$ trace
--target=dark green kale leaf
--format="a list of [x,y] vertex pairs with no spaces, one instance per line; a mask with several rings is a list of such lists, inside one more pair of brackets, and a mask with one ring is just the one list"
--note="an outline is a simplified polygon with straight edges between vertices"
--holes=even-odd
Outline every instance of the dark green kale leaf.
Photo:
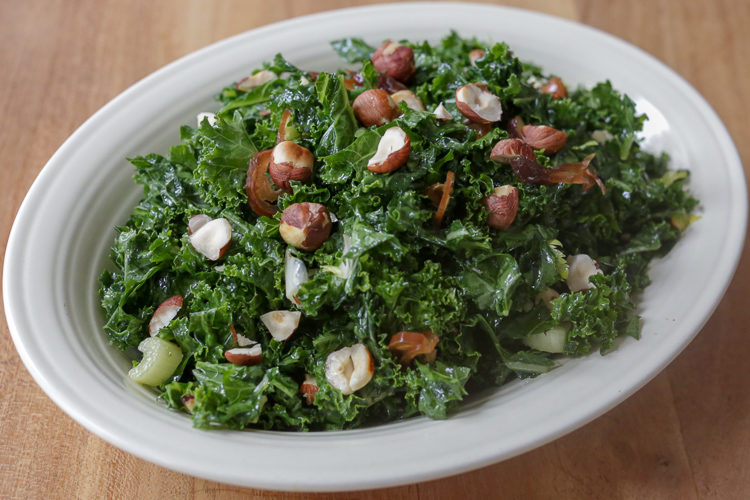
[[318,142],[317,149],[318,154],[325,156],[334,154],[348,146],[353,138],[358,125],[353,112],[345,86],[343,76],[326,73],[321,73],[316,82],[316,87],[321,108],[327,117],[331,117],[332,121]]
[[354,63],[367,61],[376,50],[361,39],[361,38],[352,37],[336,40],[331,42],[331,46],[341,58],[350,63]]
[[[143,197],[127,221],[115,231],[110,268],[99,277],[106,335],[121,350],[132,349],[149,335],[148,324],[157,306],[170,296],[181,295],[184,303],[176,318],[158,332],[160,338],[178,345],[185,356],[176,371],[159,389],[168,406],[191,412],[195,427],[305,430],[350,428],[419,415],[445,419],[468,394],[485,391],[515,379],[536,376],[554,368],[561,354],[531,350],[529,336],[557,328],[567,331],[563,355],[576,356],[612,350],[621,336],[640,336],[635,294],[649,284],[648,262],[670,251],[691,222],[697,202],[687,190],[688,172],[668,170],[669,157],[644,151],[638,138],[646,117],[637,113],[635,103],[605,81],[590,88],[568,88],[568,97],[556,98],[539,90],[548,76],[533,64],[521,62],[505,43],[485,44],[452,32],[437,44],[401,41],[414,50],[416,73],[409,85],[425,106],[425,111],[400,104],[398,118],[382,126],[360,127],[350,105],[362,91],[379,86],[380,76],[369,59],[375,48],[353,37],[331,43],[346,62],[363,64],[355,86],[348,71],[307,73],[279,55],[263,66],[279,77],[248,91],[227,85],[217,97],[222,106],[215,123],[181,128],[181,142],[165,156],[154,154],[132,159],[135,181],[144,187]],[[288,113],[290,138],[311,151],[315,159],[311,182],[296,182],[275,202],[279,212],[298,202],[324,203],[333,217],[332,234],[316,252],[290,250],[279,234],[279,216],[257,216],[246,203],[245,183],[249,161],[256,152],[275,147],[281,118]],[[579,161],[594,153],[590,166],[604,183],[605,191],[568,184],[526,185],[509,166],[490,161],[489,152],[497,141],[509,137],[509,121],[517,115],[527,124],[552,126],[568,134],[565,146],[554,154],[536,151],[536,159],[544,168]],[[357,343],[367,346],[375,368],[369,384],[345,396],[327,381],[325,366],[330,353]],[[454,102],[457,87],[482,81],[502,101],[503,120],[484,131],[466,121]],[[196,213],[228,219],[233,238],[225,255],[211,262],[193,248],[187,234],[187,220]],[[376,174],[366,168],[386,129],[399,125],[410,137],[411,151],[407,163],[391,174]],[[509,230],[490,230],[485,198],[503,184],[519,189],[519,210]],[[404,366],[388,345],[393,336],[403,332],[429,332],[438,336],[435,358],[419,357]],[[592,289],[569,292],[567,256],[584,253],[596,260],[602,272],[591,277]],[[302,311],[300,324],[288,340],[275,341],[260,316],[274,310]],[[262,360],[256,366],[236,366],[226,361],[225,352],[236,345],[232,331],[262,346]],[[305,264],[308,277],[289,300],[284,265],[291,256]],[[450,175],[454,180],[442,221],[436,221],[436,199]],[[319,389],[310,403],[300,392],[300,383],[313,376]],[[432,111],[442,102],[453,120],[437,121]],[[477,48],[484,54],[472,63],[468,54]]]
[[202,126],[198,138],[200,149],[197,166],[194,173],[199,195],[203,200],[213,206],[224,206],[230,209],[236,208],[247,203],[244,187],[250,157],[258,150],[245,129],[245,123],[240,113],[236,113],[231,117],[224,119],[220,119],[214,127],[205,122]]
[[636,309],[631,298],[631,286],[628,282],[623,268],[619,267],[609,274],[595,275],[589,279],[597,287],[582,293],[566,293],[551,302],[552,306],[551,317],[559,322],[569,322],[571,326],[565,348],[565,354],[576,355],[585,354],[598,347],[603,354],[613,347],[615,338],[624,334],[630,334],[631,323]]
[[461,401],[467,393],[465,387],[471,371],[468,367],[456,366],[449,366],[443,363],[425,364],[416,362],[416,370],[411,370],[409,383],[419,388],[419,395],[417,399],[417,405],[420,412],[428,417],[436,419],[443,419],[447,417],[448,411]]

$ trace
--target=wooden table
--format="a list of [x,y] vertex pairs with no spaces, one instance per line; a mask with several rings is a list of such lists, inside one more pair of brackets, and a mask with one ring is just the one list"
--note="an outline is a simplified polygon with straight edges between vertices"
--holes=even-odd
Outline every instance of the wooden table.
[[[505,462],[454,477],[396,488],[335,495],[289,494],[237,488],[183,475],[140,460],[98,439],[59,410],[32,380],[15,351],[4,321],[0,323],[0,498],[172,498],[430,498],[750,498],[750,270],[748,246],[734,280],[711,320],[687,349],[665,371],[627,401],[581,429],[546,446]],[[172,60],[215,41],[252,28],[299,15],[367,2],[320,0],[313,2],[236,0],[210,3],[198,0],[139,1],[99,1],[3,0],[0,4],[0,136],[1,236],[4,249],[12,220],[29,186],[49,157],[86,118],[128,86]],[[648,51],[679,72],[709,100],[733,135],[745,164],[750,170],[750,2],[746,0],[512,0],[504,3],[555,14],[603,29]]]

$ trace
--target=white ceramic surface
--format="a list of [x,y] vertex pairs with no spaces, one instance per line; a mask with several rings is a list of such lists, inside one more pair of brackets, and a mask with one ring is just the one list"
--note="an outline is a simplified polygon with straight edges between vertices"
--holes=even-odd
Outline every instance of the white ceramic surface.
[[[734,271],[743,243],[747,212],[746,185],[739,157],[725,128],[701,96],[670,69],[629,44],[585,26],[522,10],[465,4],[401,4],[396,17],[388,6],[357,8],[294,19],[245,33],[200,50],[171,64],[131,87],[95,114],[70,137],[43,169],[20,208],[7,246],[3,286],[7,318],[17,350],[36,381],[61,408],[88,429],[113,444],[149,461],[186,473],[238,485],[287,490],[334,490],[370,488],[414,482],[461,472],[513,456],[547,442],[590,421],[630,395],[669,363],[700,329],[718,303]],[[178,140],[178,125],[194,123],[196,112],[217,109],[211,97],[225,84],[236,80],[279,51],[304,69],[333,69],[341,64],[327,44],[332,39],[355,34],[374,44],[388,37],[437,40],[451,28],[490,41],[506,40],[520,57],[534,62],[569,81],[589,85],[608,78],[653,116],[646,135],[651,146],[665,148],[674,156],[674,166],[691,169],[691,187],[701,202],[701,216],[669,256],[651,266],[654,284],[643,294],[643,340],[625,339],[617,352],[571,360],[549,374],[530,381],[513,383],[468,405],[445,422],[422,418],[354,431],[315,433],[206,431],[192,430],[189,419],[158,404],[151,392],[127,382],[128,361],[105,342],[97,296],[97,276],[106,264],[115,225],[124,221],[140,195],[125,157],[166,150]]]

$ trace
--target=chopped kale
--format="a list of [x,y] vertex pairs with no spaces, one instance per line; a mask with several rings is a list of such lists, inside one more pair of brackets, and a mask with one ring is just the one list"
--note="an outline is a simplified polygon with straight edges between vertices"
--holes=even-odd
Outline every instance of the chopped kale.
[[[149,336],[149,323],[156,308],[167,298],[181,294],[184,306],[158,336],[181,347],[184,356],[175,374],[159,388],[169,406],[190,411],[195,426],[303,430],[348,428],[414,416],[446,419],[467,394],[521,378],[553,370],[558,357],[610,351],[617,337],[639,335],[635,295],[648,284],[647,263],[667,252],[681,236],[697,202],[685,188],[689,172],[668,170],[668,157],[643,151],[637,138],[646,117],[637,113],[633,102],[605,81],[591,88],[569,88],[567,97],[557,98],[539,89],[548,78],[538,67],[519,61],[506,44],[487,45],[452,33],[437,44],[401,42],[413,50],[416,72],[409,84],[427,111],[400,106],[400,116],[389,124],[364,128],[356,120],[351,103],[365,90],[377,86],[382,79],[370,60],[375,49],[356,37],[331,43],[347,64],[362,64],[360,75],[344,70],[311,74],[292,65],[280,55],[263,66],[279,77],[247,91],[230,85],[217,95],[222,107],[214,124],[205,119],[197,128],[182,127],[180,143],[165,156],[153,154],[130,159],[145,194],[125,224],[117,228],[111,258],[115,268],[100,275],[100,291],[109,341],[127,351]],[[311,150],[316,161],[311,182],[295,182],[276,202],[279,211],[298,202],[322,202],[335,217],[331,236],[316,252],[293,252],[310,274],[290,302],[284,289],[287,246],[279,234],[279,215],[259,216],[249,207],[245,184],[250,157],[275,145],[281,116],[288,110],[297,143]],[[513,135],[509,120],[517,115],[530,126],[545,125],[567,133],[565,145],[555,153],[536,152],[536,161],[546,169],[594,155],[590,167],[604,186],[586,189],[576,184],[525,184],[509,166],[490,161],[492,145]],[[365,344],[375,363],[371,382],[347,396],[327,382],[325,362],[331,352],[356,343]],[[456,104],[456,88],[480,81],[501,100],[503,120],[483,131],[465,121]],[[207,260],[189,244],[187,220],[197,214],[226,218],[232,226],[232,244],[217,262]],[[386,129],[399,125],[410,137],[411,151],[406,164],[391,174],[376,174],[366,167]],[[436,358],[421,357],[404,366],[388,347],[391,336],[402,331],[434,333],[439,339]],[[484,201],[497,185],[518,188],[518,211],[510,228],[500,231],[490,228]],[[585,253],[597,261],[601,272],[590,277],[591,289],[573,292],[566,286],[567,256]],[[303,312],[299,328],[287,341],[275,341],[259,317],[266,312],[285,309]],[[262,361],[250,367],[229,363],[223,354],[237,344],[232,330],[262,347]],[[525,338],[562,326],[568,332],[561,354],[528,348]],[[427,189],[444,182],[449,172],[456,177],[441,225],[434,222],[436,209]],[[299,387],[307,375],[316,378],[318,390],[308,404]],[[432,111],[442,102],[453,120],[438,122]],[[479,48],[484,55],[473,63],[467,54]]]

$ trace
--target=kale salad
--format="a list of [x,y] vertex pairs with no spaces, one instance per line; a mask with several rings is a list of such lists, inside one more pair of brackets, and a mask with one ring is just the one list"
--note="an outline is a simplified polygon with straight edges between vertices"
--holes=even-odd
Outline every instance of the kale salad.
[[376,48],[355,37],[331,42],[349,68],[327,73],[298,68],[279,55],[251,75],[219,91],[220,111],[199,114],[197,127],[182,126],[181,141],[165,155],[151,154],[130,159],[144,195],[125,224],[117,228],[111,258],[114,265],[100,276],[100,293],[109,341],[137,359],[128,375],[136,382],[157,388],[166,405],[190,414],[196,428],[315,430],[351,428],[421,415],[444,419],[467,397],[518,378],[533,377],[553,369],[560,358],[612,351],[619,336],[640,337],[637,293],[649,284],[648,262],[668,252],[695,217],[696,201],[685,188],[689,172],[668,169],[668,156],[641,150],[638,137],[646,116],[637,114],[633,102],[604,81],[591,88],[573,88],[535,65],[520,61],[504,42],[490,45],[452,33],[436,44],[388,40]]

